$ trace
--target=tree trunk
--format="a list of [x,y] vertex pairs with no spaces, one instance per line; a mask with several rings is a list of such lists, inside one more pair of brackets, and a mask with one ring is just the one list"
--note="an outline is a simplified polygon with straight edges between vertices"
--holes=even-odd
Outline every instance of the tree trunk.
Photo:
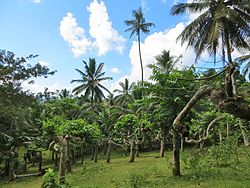
[[70,140],[69,136],[66,135],[66,141],[65,139],[66,143],[66,146],[65,151],[66,149],[65,154],[65,160],[67,173],[71,172],[71,158],[72,160],[70,145]]
[[16,158],[17,154],[15,149],[17,149],[13,146],[12,146],[10,151],[9,154],[10,159],[9,174],[9,181],[13,181],[15,178],[15,171],[17,168],[17,163]]
[[136,154],[135,152],[136,157],[139,157],[139,143],[138,139],[135,143],[135,144]]
[[229,137],[229,128],[230,130],[229,126],[229,122],[227,122],[226,125],[226,134],[227,140]]
[[51,153],[51,160],[54,161],[55,159],[55,153],[54,148]]
[[134,162],[135,156],[135,143],[134,139],[131,139],[130,144],[130,158],[129,162]]
[[58,168],[58,151],[56,151],[55,154],[55,164],[54,162],[56,168],[57,166]]
[[172,172],[174,176],[179,176],[181,175],[180,170],[180,136],[178,130],[175,130],[174,128],[173,133],[173,163]]
[[184,151],[184,137],[182,137],[180,141],[180,145],[181,151]]
[[107,154],[107,158],[106,162],[109,163],[110,163],[111,154],[112,148],[112,140],[109,140],[108,143]]
[[164,134],[160,141],[160,157],[164,157],[165,149],[165,142],[166,138]]
[[233,92],[236,91],[235,84],[234,84],[232,79],[234,71],[235,71],[235,65],[234,67],[232,59],[231,54],[232,51],[229,39],[229,36],[227,28],[225,28],[224,31],[225,43],[227,51],[227,54],[229,66],[228,72],[225,79],[226,83],[226,92],[228,96],[228,97],[232,97],[237,94],[235,93]]
[[75,150],[73,148],[71,151],[72,160],[72,164],[75,164],[76,154]]
[[60,184],[64,184],[65,183],[66,169],[66,138],[64,137],[61,143],[60,154],[59,170],[59,172],[58,176],[59,182]]
[[98,150],[98,145],[96,145],[94,151],[94,162],[96,163],[97,162]]
[[91,160],[94,160],[95,152],[95,147],[93,146],[91,146]]
[[144,82],[143,76],[144,78],[143,73],[144,75],[143,70],[143,66],[141,52],[140,38],[140,32],[136,33],[138,34],[138,42],[139,54],[141,69],[141,75],[142,87],[143,85],[143,80]]
[[205,86],[204,86],[200,88],[200,89],[190,100],[178,115],[175,119],[173,123],[173,167],[172,172],[174,176],[179,176],[181,175],[180,170],[180,139],[179,127],[181,126],[181,122],[183,118],[187,115],[191,108],[195,105],[197,101],[210,92],[211,92],[211,87]]
[[83,149],[84,145],[82,143],[81,145],[81,164],[83,164],[84,160],[84,147]]
[[42,155],[42,151],[40,151],[39,154],[38,158],[39,166],[39,172],[43,171],[42,170],[42,159],[43,161]]
[[222,134],[220,129],[219,132],[219,139],[221,145],[223,140]]
[[7,176],[9,175],[10,167],[10,159],[8,158],[6,158],[5,162],[4,175]]
[[250,146],[249,137],[247,134],[247,133],[244,126],[244,122],[241,120],[239,120],[239,124],[241,131],[241,132],[243,139],[245,147],[246,147]]

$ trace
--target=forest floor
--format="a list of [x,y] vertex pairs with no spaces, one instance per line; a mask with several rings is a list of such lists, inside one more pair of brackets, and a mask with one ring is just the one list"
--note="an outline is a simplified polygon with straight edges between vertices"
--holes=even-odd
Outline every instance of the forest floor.
[[[67,180],[72,188],[120,188],[125,187],[142,188],[146,187],[151,188],[165,188],[197,188],[195,187],[204,188],[250,188],[250,161],[249,159],[250,149],[244,149],[239,152],[240,162],[235,165],[227,165],[216,168],[212,166],[205,161],[206,165],[202,165],[203,159],[200,158],[199,154],[192,157],[190,157],[190,151],[188,150],[182,153],[182,176],[177,178],[172,176],[171,171],[171,167],[172,151],[166,151],[166,156],[162,158],[158,158],[158,152],[151,152],[141,153],[139,157],[136,158],[134,163],[128,163],[129,158],[120,153],[113,153],[112,155],[111,164],[106,164],[105,157],[101,154],[97,163],[95,163],[87,158],[86,157],[84,165],[78,164],[74,165],[71,173],[67,175]],[[0,188],[39,188],[43,181],[43,177],[32,177],[18,180],[9,184],[8,184],[6,180],[0,180]],[[241,154],[246,152],[248,153],[243,156]]]

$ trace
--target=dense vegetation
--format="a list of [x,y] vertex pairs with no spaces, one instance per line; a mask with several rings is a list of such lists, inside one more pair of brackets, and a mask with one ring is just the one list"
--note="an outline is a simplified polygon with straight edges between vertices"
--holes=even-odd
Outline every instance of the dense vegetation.
[[[0,50],[0,175],[3,181],[13,182],[10,187],[15,186],[33,186],[24,181],[37,182],[37,187],[68,187],[72,186],[87,187],[161,187],[170,185],[176,187],[181,186],[186,183],[204,186],[215,186],[224,185],[229,188],[228,181],[233,185],[239,187],[249,185],[249,151],[246,147],[250,145],[249,135],[250,117],[250,75],[249,71],[250,63],[250,7],[247,0],[224,0],[212,1],[202,0],[189,3],[180,3],[174,6],[171,13],[175,15],[187,12],[203,12],[186,27],[179,37],[182,42],[187,42],[190,47],[194,47],[198,60],[203,52],[208,51],[214,58],[214,64],[218,63],[216,55],[220,49],[222,55],[220,61],[223,66],[219,71],[217,67],[203,67],[206,71],[198,72],[194,66],[184,69],[177,69],[176,64],[183,58],[171,56],[171,51],[162,50],[149,67],[153,70],[149,81],[143,81],[143,55],[140,49],[140,32],[147,33],[154,24],[146,22],[141,9],[133,11],[133,20],[124,21],[132,35],[137,35],[141,68],[141,81],[131,84],[127,78],[120,84],[120,88],[112,92],[104,86],[102,82],[112,79],[103,72],[104,63],[99,63],[93,58],[83,62],[83,70],[75,69],[80,76],[79,80],[74,78],[71,82],[79,84],[72,92],[65,89],[55,92],[49,92],[46,88],[43,93],[34,94],[29,91],[24,91],[22,87],[23,82],[33,83],[35,78],[52,76],[56,71],[50,71],[47,67],[33,63],[35,55],[19,58],[12,52]],[[232,57],[233,48],[243,53],[241,57]],[[173,149],[173,160],[169,156],[169,152],[165,153],[166,149]],[[29,178],[18,183],[12,181],[22,178]],[[45,175],[43,180],[39,177],[30,179],[31,177]],[[78,179],[83,179],[81,185],[76,184]],[[170,177],[170,169],[172,165],[172,175],[177,177]],[[90,162],[86,157],[91,158],[95,163]],[[235,182],[230,176],[236,176]],[[159,150],[157,156],[155,150]]]

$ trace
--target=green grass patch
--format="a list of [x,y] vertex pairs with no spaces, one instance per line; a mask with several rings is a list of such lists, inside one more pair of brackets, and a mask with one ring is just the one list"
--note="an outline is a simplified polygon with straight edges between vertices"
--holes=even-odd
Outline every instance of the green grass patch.
[[[166,152],[166,157],[162,158],[155,158],[158,156],[158,152],[153,152],[143,153],[136,159],[134,163],[129,163],[129,158],[115,152],[112,156],[111,163],[107,164],[105,161],[105,156],[101,156],[96,164],[88,158],[85,159],[85,164],[83,165],[78,164],[73,167],[73,172],[67,175],[67,179],[72,187],[77,188],[137,188],[142,188],[146,187],[151,188],[163,187],[176,188],[184,187],[185,188],[205,187],[214,188],[238,188],[250,187],[250,175],[249,171],[250,167],[250,163],[247,156],[244,152],[248,154],[248,150],[239,150],[240,162],[235,165],[215,168],[217,167],[208,166],[201,164],[209,162],[205,159],[199,159],[198,164],[194,161],[192,161],[194,156],[190,156],[191,150],[188,150],[182,153],[182,158],[186,160],[189,159],[197,166],[197,169],[185,167],[186,162],[182,161],[182,177],[173,177],[171,173],[171,165],[172,153],[169,151]],[[5,188],[39,188],[43,182],[42,177],[35,177],[19,180],[8,185],[3,180],[0,184],[0,187]]]

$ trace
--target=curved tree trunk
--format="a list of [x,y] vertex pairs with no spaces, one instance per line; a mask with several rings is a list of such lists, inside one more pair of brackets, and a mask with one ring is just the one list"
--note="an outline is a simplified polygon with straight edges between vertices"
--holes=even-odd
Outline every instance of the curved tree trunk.
[[[225,96],[225,92],[219,89],[214,89],[214,90],[210,87],[206,85],[202,87],[201,87],[199,91],[194,95],[182,110],[175,119],[173,123],[173,175],[175,176],[179,176],[180,174],[180,154],[179,149],[180,151],[179,140],[180,137],[178,129],[181,127],[181,122],[183,119],[194,105],[199,100],[206,95],[209,95],[210,100],[222,111],[227,112],[235,116],[236,117],[248,120],[250,120],[250,106],[249,102],[245,101],[242,99],[238,97],[230,97]],[[229,94],[227,90],[227,95],[229,96]]]
[[174,176],[179,176],[181,175],[180,170],[180,138],[179,127],[181,126],[181,122],[182,120],[187,114],[190,110],[195,104],[195,103],[205,95],[211,92],[211,87],[207,86],[203,86],[190,100],[180,113],[178,115],[175,119],[173,123],[173,163],[172,172]]

